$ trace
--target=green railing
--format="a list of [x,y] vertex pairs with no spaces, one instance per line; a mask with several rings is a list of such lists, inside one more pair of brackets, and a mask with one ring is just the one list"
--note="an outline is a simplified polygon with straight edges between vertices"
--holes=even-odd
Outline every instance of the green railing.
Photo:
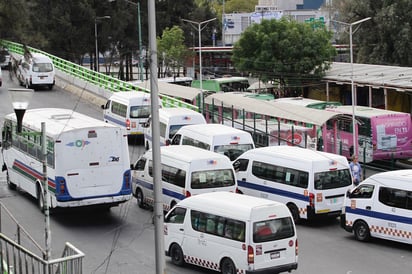
[[[150,90],[142,88],[125,81],[120,80],[111,76],[101,73],[92,70],[82,66],[63,59],[37,49],[30,47],[26,47],[32,52],[41,53],[51,58],[56,68],[62,72],[82,80],[86,81],[111,92],[134,91],[140,91],[150,93]],[[164,95],[159,92],[159,97],[161,98],[163,107],[180,107],[187,108],[199,111],[198,107],[189,103],[187,103],[180,99]],[[0,40],[1,44],[9,49],[10,52],[23,55],[24,51],[23,45],[13,42],[5,40]]]

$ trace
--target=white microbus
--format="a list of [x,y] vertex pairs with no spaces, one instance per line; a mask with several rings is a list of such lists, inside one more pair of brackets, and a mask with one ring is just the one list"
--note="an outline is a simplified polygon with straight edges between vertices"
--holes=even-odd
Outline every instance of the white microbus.
[[[128,135],[137,135],[144,136],[144,129],[143,124],[146,123],[150,115],[151,109],[151,97],[150,93],[135,91],[130,91],[126,92],[116,92],[109,98],[105,105],[100,106],[103,110],[103,120],[108,123],[125,127]],[[158,104],[161,108],[161,102],[158,98]]]
[[[160,142],[160,146],[165,146],[169,145],[171,140],[175,134],[182,126],[194,124],[206,124],[206,120],[202,114],[196,111],[190,109],[184,108],[163,108],[159,110]],[[144,126],[146,127],[144,135],[145,137],[145,144],[146,150],[152,148],[152,139],[151,117],[148,121]]]
[[179,129],[173,138],[171,142],[172,145],[190,145],[222,154],[226,155],[232,161],[234,160],[244,152],[251,149],[255,148],[253,139],[250,133],[245,131],[221,124],[198,124],[196,125],[191,125],[185,126]]
[[186,263],[192,264],[224,273],[270,273],[289,272],[298,268],[298,241],[294,222],[289,210],[284,204],[250,196],[227,192],[215,192],[196,195],[179,202],[165,217],[164,228],[165,251],[167,256],[171,257],[172,263],[179,265]]
[[375,174],[369,177],[351,191],[347,193],[341,217],[341,226],[349,232],[354,232],[355,238],[361,241],[366,241],[373,237],[385,239],[410,244],[412,244],[412,169],[384,172]]
[[315,151],[294,146],[271,146],[250,150],[241,155],[234,163],[240,192],[248,195],[265,198],[284,203],[288,206],[296,223],[301,219],[312,219],[323,216],[335,217],[340,215],[345,194],[352,185],[352,180],[348,162],[346,157],[330,153]]
[[52,60],[47,56],[43,54],[39,53],[31,53],[30,58],[22,57],[18,65],[16,74],[19,81],[20,85],[24,86],[27,88],[36,88],[40,86],[47,86],[51,91],[55,83],[55,69]]
[[42,151],[41,146],[41,122],[45,123],[47,154],[47,170],[49,198],[48,203],[50,208],[63,207],[102,206],[106,207],[115,206],[132,198],[130,164],[127,139],[127,135],[124,129],[67,109],[48,108],[26,110],[23,120],[21,133],[17,133],[16,114],[10,114],[5,117],[2,132],[2,145],[3,171],[7,170],[7,182],[11,188],[20,188],[38,200],[41,210],[44,204]]
[[[161,157],[162,187],[164,210],[167,211],[179,201],[196,194],[217,191],[227,191],[236,192],[237,186],[233,167],[229,159],[225,156],[209,151],[204,150],[196,147],[184,145],[185,146],[165,146],[160,148]],[[154,199],[153,186],[153,170],[152,151],[150,150],[140,157],[132,168],[133,188],[133,193],[137,200],[139,206],[143,208],[147,205],[153,206]]]

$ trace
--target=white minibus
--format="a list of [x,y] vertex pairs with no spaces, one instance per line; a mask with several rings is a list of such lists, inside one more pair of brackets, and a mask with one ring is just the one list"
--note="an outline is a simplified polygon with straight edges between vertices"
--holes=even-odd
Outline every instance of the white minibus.
[[[159,110],[159,115],[160,137],[160,146],[165,146],[169,145],[171,140],[175,134],[182,126],[194,124],[206,124],[206,120],[202,114],[196,111],[190,109],[184,108],[163,108]],[[145,125],[145,144],[146,150],[152,148],[152,138],[151,117]]]
[[[232,164],[228,158],[222,155],[191,146],[164,146],[160,148],[161,159],[162,187],[164,210],[167,211],[179,201],[196,194],[217,191],[226,191],[237,192],[237,185]],[[138,205],[143,209],[146,205],[153,206],[154,199],[153,186],[153,174],[152,169],[153,165],[152,156],[152,151],[149,150],[137,160],[137,162],[132,166],[133,190],[133,194],[137,199]]]
[[323,216],[329,217],[336,217],[340,215],[346,191],[352,186],[352,179],[347,159],[343,156],[324,152],[315,151],[295,146],[273,146],[253,149],[242,154],[234,163],[238,184],[239,192],[250,195],[269,199],[285,203],[289,208],[296,224],[301,219],[312,219]]
[[232,161],[234,160],[244,152],[251,149],[255,148],[253,139],[250,133],[245,131],[221,124],[208,124],[204,125],[190,125],[180,128],[176,133],[171,142],[172,145],[190,145],[222,154],[226,155]]
[[[47,203],[50,208],[63,207],[75,207],[96,206],[109,207],[118,205],[132,199],[130,161],[126,131],[120,127],[109,125],[101,121],[73,111],[71,109],[43,108],[27,110],[24,116],[21,133],[17,133],[17,119],[14,113],[5,116],[2,132],[1,152],[4,164],[2,170],[6,172],[7,183],[11,189],[20,189],[37,199],[39,208],[43,211],[45,198],[50,197]],[[49,196],[45,196],[43,185],[44,171],[41,132],[46,135],[47,160],[46,158]],[[43,130],[42,121],[45,125]]]
[[27,88],[32,88],[34,89],[41,86],[46,86],[51,91],[55,83],[55,69],[52,60],[47,56],[43,54],[39,53],[31,53],[31,56],[27,58],[23,56],[19,61],[16,74],[20,85],[24,86]]
[[[144,136],[144,129],[143,124],[146,123],[150,115],[151,109],[151,97],[150,93],[138,91],[130,91],[126,92],[116,92],[109,98],[105,105],[100,106],[103,110],[103,120],[108,123],[124,127],[129,135],[133,135]],[[159,107],[161,107],[161,101],[159,97],[158,102]]]
[[226,274],[247,273],[272,273],[289,272],[298,268],[298,243],[295,225],[288,209],[284,204],[260,198],[228,192],[216,192],[196,195],[179,202],[165,217],[164,226],[165,251],[167,256],[171,257],[172,264],[181,265],[185,263],[196,265]]
[[412,244],[412,168],[403,170],[383,172],[372,175],[362,182],[355,188],[347,193],[342,211],[341,220],[341,226],[349,232],[353,232],[357,240],[366,241],[373,237],[405,243]]

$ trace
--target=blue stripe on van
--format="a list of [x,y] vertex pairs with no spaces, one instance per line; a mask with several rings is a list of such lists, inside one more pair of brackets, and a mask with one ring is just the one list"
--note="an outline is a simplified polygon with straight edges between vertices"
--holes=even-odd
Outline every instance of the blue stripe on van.
[[269,193],[290,198],[293,199],[301,200],[309,203],[309,196],[307,196],[303,195],[304,189],[305,188],[301,188],[302,192],[302,194],[297,193],[289,191],[282,190],[275,188],[270,187],[252,183],[246,182],[247,181],[238,180],[238,187],[242,187],[250,189]]
[[[162,191],[163,195],[164,195],[175,198],[175,199],[182,200],[186,198],[186,196],[182,193],[177,192],[162,188]],[[153,184],[145,181],[139,180],[137,180],[136,183],[142,187],[150,190],[153,191]]]
[[390,214],[374,211],[357,208],[354,209],[349,206],[345,206],[345,212],[348,213],[364,216],[395,222],[403,223],[411,225],[412,223],[412,218],[398,215]]
[[125,120],[121,120],[113,118],[113,117],[108,115],[104,115],[104,119],[106,119],[112,122],[121,126],[126,127],[126,123]]

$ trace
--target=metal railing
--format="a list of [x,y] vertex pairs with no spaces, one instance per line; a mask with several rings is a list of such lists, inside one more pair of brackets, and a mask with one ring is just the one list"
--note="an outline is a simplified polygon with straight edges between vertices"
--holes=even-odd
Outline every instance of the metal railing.
[[[74,63],[55,56],[43,51],[30,47],[26,47],[32,52],[41,53],[51,58],[56,69],[66,74],[90,83],[111,92],[134,91],[140,91],[150,93],[149,89],[142,88],[125,81],[120,80],[109,75],[97,72],[90,69]],[[199,111],[198,107],[189,103],[187,103],[182,100],[165,95],[159,94],[164,107],[180,107],[187,108]],[[9,51],[20,55],[24,55],[24,48],[22,44],[17,43],[5,40],[0,40],[0,44],[8,48]]]

